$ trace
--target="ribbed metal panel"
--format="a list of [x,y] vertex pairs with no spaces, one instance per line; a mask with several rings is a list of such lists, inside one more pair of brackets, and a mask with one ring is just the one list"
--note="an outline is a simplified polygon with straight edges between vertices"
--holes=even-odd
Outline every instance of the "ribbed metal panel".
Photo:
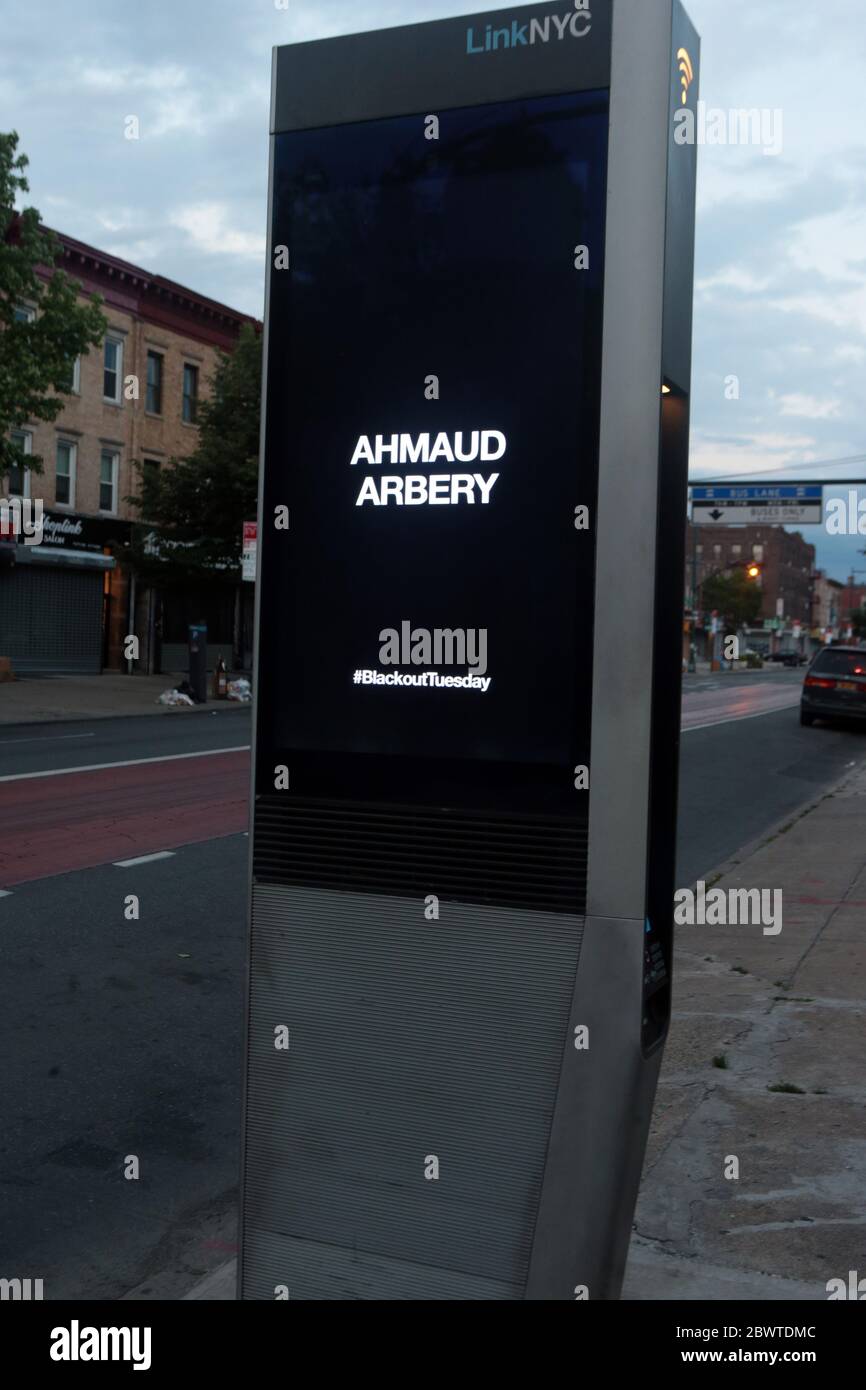
[[17,671],[99,673],[101,669],[102,645],[103,573],[72,569],[21,565],[0,575],[0,651],[11,659]]
[[275,1232],[249,1231],[245,1246],[247,1275],[244,1297],[250,1300],[273,1301],[276,1289],[284,1286],[290,1299],[321,1300],[504,1300],[520,1298],[520,1291],[507,1284],[464,1275],[453,1270],[414,1265],[361,1251],[293,1239]]
[[555,817],[491,816],[449,808],[446,813],[435,808],[367,806],[275,795],[258,797],[255,808],[254,873],[257,881],[421,896],[431,893],[465,902],[479,902],[580,915],[586,910],[586,822]]
[[[243,1297],[273,1298],[276,1285],[287,1284],[292,1298],[520,1298],[524,1287],[583,926],[581,917],[442,902],[439,921],[426,920],[424,899],[256,885],[253,894],[245,1156]],[[276,1051],[273,1030],[281,1024],[290,1029],[290,1051]],[[439,1181],[425,1179],[425,1161],[434,1154],[440,1163]]]

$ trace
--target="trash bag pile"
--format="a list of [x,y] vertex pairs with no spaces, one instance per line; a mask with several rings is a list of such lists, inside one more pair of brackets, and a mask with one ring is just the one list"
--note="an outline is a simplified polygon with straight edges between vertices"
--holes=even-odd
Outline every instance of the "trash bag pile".
[[252,697],[250,681],[244,678],[239,679],[228,682],[227,691],[227,696],[228,700],[241,703],[249,703]]
[[195,702],[186,694],[177,689],[171,689],[163,692],[158,698],[156,703],[163,706],[170,706],[174,707],[185,706],[194,706]]

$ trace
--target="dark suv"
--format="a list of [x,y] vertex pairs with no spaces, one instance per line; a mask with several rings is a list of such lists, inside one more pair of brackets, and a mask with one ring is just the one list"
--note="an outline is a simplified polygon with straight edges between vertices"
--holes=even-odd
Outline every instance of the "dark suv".
[[828,647],[819,653],[806,672],[801,701],[801,724],[810,726],[818,719],[866,719],[866,649],[857,647]]

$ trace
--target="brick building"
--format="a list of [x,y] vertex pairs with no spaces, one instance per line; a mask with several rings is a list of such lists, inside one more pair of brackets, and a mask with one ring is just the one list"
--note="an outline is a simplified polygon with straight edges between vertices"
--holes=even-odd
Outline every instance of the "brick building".
[[702,611],[701,587],[705,580],[721,572],[732,573],[737,566],[756,561],[763,567],[760,583],[763,598],[758,623],[783,620],[783,631],[799,625],[806,634],[813,629],[813,603],[816,550],[799,532],[790,532],[779,526],[694,526],[689,522],[687,528],[685,591],[687,609]]
[[[15,432],[26,454],[41,455],[43,472],[26,470],[0,485],[10,495],[41,499],[47,515],[42,545],[16,548],[16,565],[0,569],[0,654],[10,656],[18,669],[95,671],[123,667],[123,638],[131,631],[148,640],[154,628],[167,625],[166,640],[181,647],[187,608],[201,618],[197,596],[176,596],[163,624],[154,620],[154,595],[137,594],[139,611],[132,613],[130,568],[126,558],[135,513],[126,499],[138,489],[133,459],[159,469],[172,458],[191,455],[197,443],[197,415],[220,353],[232,351],[243,324],[254,320],[171,281],[58,233],[63,252],[57,265],[80,283],[82,299],[99,293],[108,325],[103,345],[76,360],[62,414],[53,422],[34,421]],[[231,662],[232,613],[215,613],[211,637]],[[20,316],[33,316],[37,306],[23,303],[15,309]],[[149,652],[145,663],[154,670],[157,659]],[[169,650],[165,670],[176,665]]]

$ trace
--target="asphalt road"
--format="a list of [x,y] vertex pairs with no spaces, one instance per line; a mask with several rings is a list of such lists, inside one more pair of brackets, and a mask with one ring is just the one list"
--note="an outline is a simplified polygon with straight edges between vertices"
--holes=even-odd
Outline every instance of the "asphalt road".
[[[249,710],[184,720],[140,719],[1,731],[0,784],[5,847],[0,864],[12,891],[0,899],[0,1047],[6,1062],[0,1087],[0,1277],[43,1278],[49,1298],[177,1297],[231,1252],[239,1139],[247,841],[244,834],[248,755],[241,750],[249,741]],[[811,800],[866,754],[866,732],[800,727],[796,705],[802,675],[787,673],[687,681],[682,746],[679,882],[690,884]],[[74,863],[97,865],[59,873],[72,854]],[[111,771],[68,771],[109,762]],[[131,1157],[138,1160],[139,1177],[127,1178]],[[31,776],[62,768],[63,776]]]
[[[678,883],[685,888],[721,865],[838,781],[850,765],[866,756],[866,728],[802,727],[799,722],[799,698],[805,672],[783,669],[752,673],[691,677],[684,679],[683,728],[681,743],[677,869]],[[773,702],[788,706],[772,711]]]
[[36,725],[0,725],[0,786],[3,778],[52,770],[61,770],[236,747],[250,745],[251,716],[249,705],[172,717],[158,715]]
[[[0,1035],[4,1060],[0,1148],[0,1276],[44,1278],[45,1298],[117,1298],[144,1280],[165,1297],[181,1296],[200,1274],[226,1258],[223,1236],[234,1228],[239,1142],[246,837],[239,836],[188,847],[174,856],[126,870],[110,866],[30,882],[1,902]],[[127,919],[129,895],[138,896],[138,920]],[[139,1161],[139,1177],[126,1178],[132,1157]]]

